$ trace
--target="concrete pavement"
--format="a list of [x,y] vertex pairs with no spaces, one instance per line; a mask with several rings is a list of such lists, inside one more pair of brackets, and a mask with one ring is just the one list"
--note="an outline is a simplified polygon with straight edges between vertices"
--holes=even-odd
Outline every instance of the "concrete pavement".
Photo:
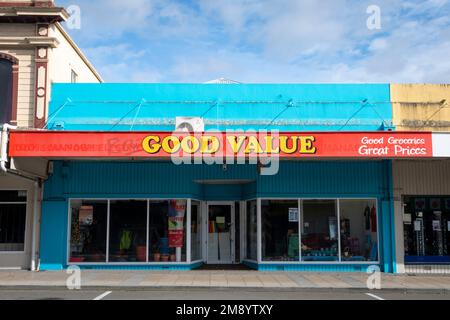
[[30,290],[20,289],[0,289],[0,301],[5,300],[161,300],[176,301],[213,300],[244,300],[273,301],[282,300],[368,300],[372,301],[381,300],[431,300],[436,301],[443,300],[450,301],[450,291],[443,292],[422,290],[414,291],[389,290],[337,289],[287,289],[265,288],[181,288],[175,290],[171,288],[142,288],[135,290],[116,288],[99,288],[93,289],[71,290],[60,288],[41,289],[39,286]]
[[[324,273],[302,272],[274,272],[217,270],[171,271],[112,270],[81,270],[81,287],[86,288],[142,288],[194,288],[243,288],[298,289],[304,288],[309,289],[367,289],[367,280],[370,275],[363,273]],[[17,270],[12,271],[0,270],[0,288],[34,287],[65,288],[67,280],[71,275],[63,271],[34,272]],[[450,291],[450,275],[419,275],[415,276],[407,275],[381,274],[380,289],[411,290],[431,290]]]

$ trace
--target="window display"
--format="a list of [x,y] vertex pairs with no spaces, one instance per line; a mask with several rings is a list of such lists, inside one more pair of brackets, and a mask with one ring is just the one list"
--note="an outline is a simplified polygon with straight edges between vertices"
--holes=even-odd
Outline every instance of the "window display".
[[86,262],[106,262],[106,250],[107,228],[107,210],[108,204],[106,200],[98,201],[76,200],[71,200],[71,220],[70,249],[69,262],[75,263]]
[[[99,262],[126,263],[165,262],[186,262],[186,200],[71,200],[71,225],[69,263]],[[109,243],[107,243],[108,217],[108,207],[109,209]],[[200,223],[198,219],[194,218],[195,223]]]
[[378,261],[377,223],[376,200],[339,200],[340,216],[341,248],[341,257],[342,261]]
[[301,228],[302,227],[301,233],[302,245],[301,251],[302,257],[302,261],[334,261],[338,260],[338,233],[337,210],[337,200],[302,200]]
[[115,201],[110,201],[110,224],[109,247],[109,262],[146,262],[146,253],[147,249],[146,245],[147,213],[147,201],[137,200],[119,200]]
[[262,257],[263,261],[299,261],[299,257],[298,208],[298,200],[261,200],[262,231]]
[[186,216],[185,218],[187,201],[185,200],[150,200],[149,228],[149,261],[154,262],[186,262]]

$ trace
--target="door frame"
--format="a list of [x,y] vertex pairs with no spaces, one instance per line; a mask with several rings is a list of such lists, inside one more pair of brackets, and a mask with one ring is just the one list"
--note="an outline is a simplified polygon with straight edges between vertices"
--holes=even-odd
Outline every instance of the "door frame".
[[[207,264],[235,264],[235,237],[236,239],[235,232],[235,201],[205,201],[203,218],[204,224],[204,232],[205,236],[204,247],[204,262]],[[231,217],[230,236],[231,240],[230,243],[231,247],[230,253],[231,251],[230,261],[224,262],[212,261],[208,261],[208,249],[209,229],[208,227],[209,223],[209,205],[214,205],[218,206],[222,205],[231,207],[231,211],[230,213]]]

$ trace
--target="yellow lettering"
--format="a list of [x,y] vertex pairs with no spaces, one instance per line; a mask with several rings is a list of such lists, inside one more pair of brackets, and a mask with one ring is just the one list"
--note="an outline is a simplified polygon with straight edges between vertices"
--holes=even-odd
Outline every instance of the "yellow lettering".
[[241,149],[246,138],[245,136],[227,136],[227,139],[232,149],[232,152],[235,154],[239,153],[240,148]]
[[[280,149],[283,153],[288,154],[292,154],[296,152],[297,151],[298,143],[298,137],[296,136],[281,136],[279,137],[280,143]],[[288,145],[288,140],[290,140],[292,141],[292,145],[290,149]]]
[[255,136],[249,136],[248,143],[245,149],[245,153],[247,154],[254,153],[258,153],[258,154],[262,152],[261,147],[258,140]]
[[[171,154],[177,152],[180,148],[180,142],[178,138],[173,136],[168,136],[164,138],[162,142],[162,148],[166,153],[170,153]],[[172,146],[171,147],[170,142],[172,142]]]
[[274,148],[274,142],[273,144],[274,136],[266,136],[265,139],[266,144],[265,149],[265,153],[268,154],[278,154],[280,150],[280,147]]
[[299,137],[300,147],[300,148],[299,152],[303,154],[313,154],[316,152],[316,148],[314,147],[313,146],[313,142],[315,141],[315,137],[313,136],[301,136],[303,137]]
[[202,145],[201,152],[206,154],[210,154],[215,153],[218,151],[219,151],[220,145],[220,143],[217,137],[215,136],[203,136],[202,139]]
[[200,147],[200,143],[196,137],[192,136],[187,136],[182,140],[181,145],[183,152],[192,154],[196,152],[197,152]]
[[150,153],[148,154],[153,154],[157,153],[161,149],[160,138],[159,136],[147,136],[142,142],[142,146],[145,152]]

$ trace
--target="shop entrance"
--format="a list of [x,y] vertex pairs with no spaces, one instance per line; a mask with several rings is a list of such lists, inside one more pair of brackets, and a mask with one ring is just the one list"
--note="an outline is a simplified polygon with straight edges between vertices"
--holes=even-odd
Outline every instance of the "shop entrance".
[[234,246],[235,238],[235,204],[232,202],[207,202],[207,213],[208,217],[207,222],[207,264],[232,264],[234,261],[235,250]]

